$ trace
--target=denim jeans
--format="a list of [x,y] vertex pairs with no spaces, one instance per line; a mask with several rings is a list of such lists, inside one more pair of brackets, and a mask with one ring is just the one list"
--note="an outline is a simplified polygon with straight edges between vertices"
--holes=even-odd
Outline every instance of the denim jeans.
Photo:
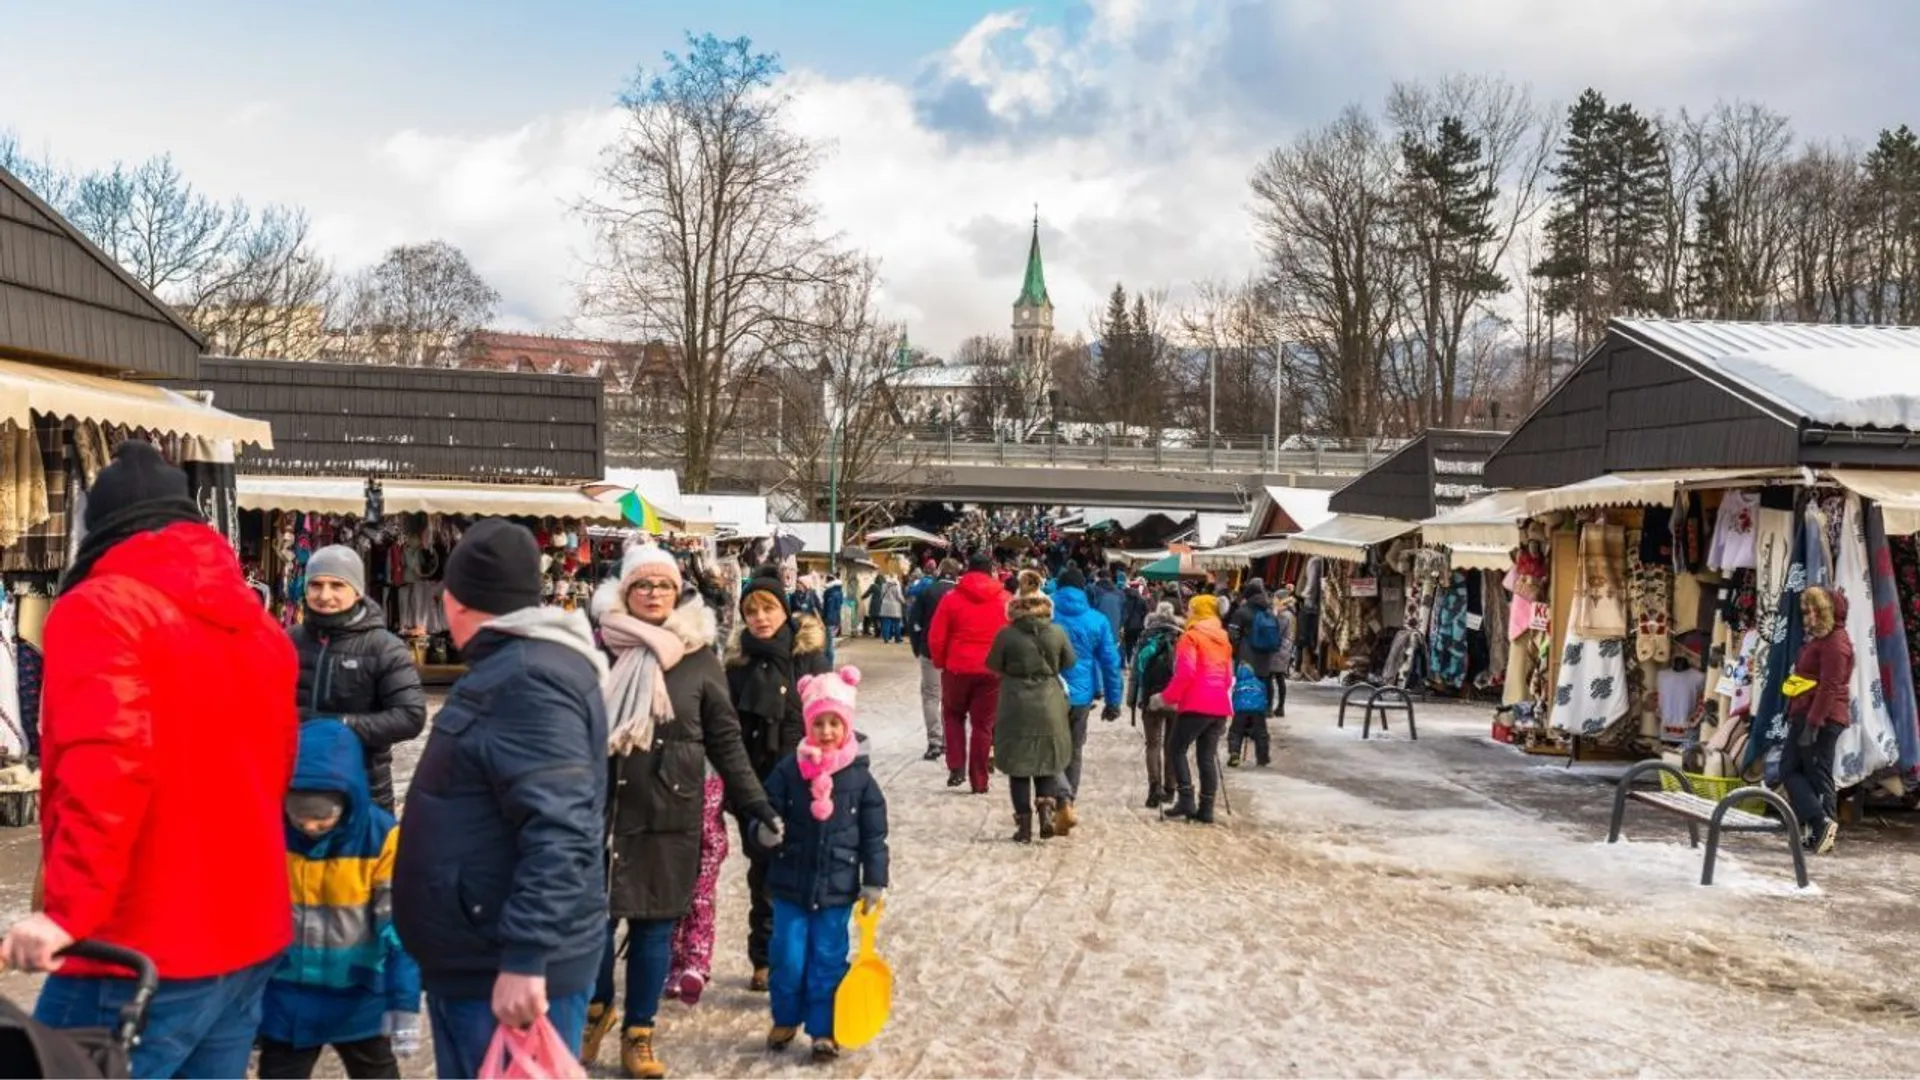
[[1070,707],[1069,715],[1072,750],[1071,758],[1062,778],[1062,790],[1059,796],[1070,802],[1076,800],[1079,794],[1084,758],[1084,751],[1088,733],[1088,722],[1093,704]]
[[852,904],[813,911],[775,897],[770,990],[773,1023],[779,1026],[803,1026],[810,1037],[832,1039],[836,991],[849,968],[849,926]]
[[881,639],[883,643],[896,643],[903,640],[902,629],[902,620],[897,617],[881,616],[878,620]]
[[[624,1027],[653,1027],[671,963],[671,946],[676,920],[630,920],[628,924],[628,952],[626,963]],[[595,1004],[611,1004],[614,999],[615,932],[618,920],[609,922],[606,950],[602,954],[599,977],[590,1000]]]
[[[130,1055],[133,1077],[237,1077],[245,1075],[261,1019],[263,994],[280,957],[222,976],[194,979],[162,979],[150,1006],[143,1036]],[[131,999],[135,985],[132,979],[55,976],[47,978],[34,1012],[35,1020],[54,1028],[110,1028],[117,1024],[119,1009]]]
[[[431,1025],[437,1075],[443,1080],[469,1080],[477,1075],[498,1025],[489,998],[452,998],[428,995],[427,1006]],[[581,991],[567,996],[549,999],[548,1018],[576,1058],[580,1051],[586,1020],[588,992]],[[239,1076],[241,1071],[208,1075]]]

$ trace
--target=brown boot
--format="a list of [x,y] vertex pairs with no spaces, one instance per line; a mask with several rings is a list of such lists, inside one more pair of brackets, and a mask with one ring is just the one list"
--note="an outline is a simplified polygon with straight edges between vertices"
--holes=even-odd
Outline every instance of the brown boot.
[[756,966],[751,976],[748,989],[752,992],[759,993],[768,993],[770,988],[770,969],[765,966]]
[[626,1075],[634,1080],[663,1080],[668,1075],[667,1066],[655,1056],[653,1044],[654,1028],[631,1027],[624,1031],[622,1041],[622,1065]]
[[598,1059],[604,1039],[615,1027],[619,1015],[612,1004],[593,1003],[589,1006],[587,1023],[582,1042],[581,1061],[590,1065]]
[[1055,800],[1050,797],[1042,797],[1035,800],[1036,812],[1039,822],[1039,834],[1042,839],[1049,839],[1055,837],[1057,830],[1055,815]]
[[1054,819],[1054,824],[1056,835],[1062,838],[1066,838],[1072,830],[1078,826],[1079,822],[1074,802],[1064,800],[1059,803]]
[[1023,814],[1016,814],[1016,831],[1012,838],[1013,842],[1024,844],[1030,844],[1033,840],[1033,815],[1028,812]]
[[770,1030],[766,1043],[768,1051],[781,1051],[786,1049],[792,1044],[799,1034],[799,1028],[795,1026],[787,1026],[775,1025]]

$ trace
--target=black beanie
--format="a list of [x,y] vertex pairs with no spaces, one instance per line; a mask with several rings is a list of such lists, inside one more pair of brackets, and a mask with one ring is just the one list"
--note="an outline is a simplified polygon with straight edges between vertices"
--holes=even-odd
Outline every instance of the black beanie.
[[100,471],[92,488],[88,491],[84,522],[86,529],[92,531],[110,516],[139,504],[190,498],[188,479],[183,471],[169,464],[149,442],[128,439],[115,450],[113,462]]
[[541,604],[541,554],[533,534],[525,528],[501,518],[487,518],[468,529],[445,562],[444,579],[446,590],[467,607],[491,615],[504,615]]
[[1058,587],[1084,589],[1086,585],[1086,577],[1079,567],[1070,565],[1058,576],[1057,583]]
[[994,568],[994,560],[990,554],[982,553],[977,553],[968,558],[967,569],[971,572],[991,573]]
[[755,570],[752,576],[743,587],[740,604],[740,611],[744,614],[746,600],[755,593],[766,593],[779,603],[783,611],[791,615],[784,583],[782,571],[778,566],[766,565]]

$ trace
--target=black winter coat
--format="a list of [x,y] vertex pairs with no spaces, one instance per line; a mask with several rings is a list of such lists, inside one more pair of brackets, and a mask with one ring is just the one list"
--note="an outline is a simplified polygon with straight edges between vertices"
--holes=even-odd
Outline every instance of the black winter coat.
[[725,783],[729,807],[738,815],[751,820],[770,820],[766,797],[744,746],[740,721],[732,705],[724,669],[712,646],[716,629],[712,612],[697,598],[677,609],[665,624],[686,642],[688,653],[664,676],[674,719],[656,726],[652,748],[609,759],[609,913],[613,918],[678,919],[689,909],[699,871],[705,781],[708,762]]
[[391,747],[418,737],[426,726],[427,700],[409,648],[399,637],[385,629],[384,612],[375,601],[364,599],[339,618],[308,614],[306,621],[288,631],[300,661],[296,703],[301,720],[327,716],[340,719],[363,743],[373,802],[392,812],[395,808]]
[[1136,590],[1130,588],[1125,591],[1123,602],[1123,633],[1128,636],[1136,636],[1144,632],[1145,623],[1149,613],[1148,601]]
[[402,943],[421,968],[425,990],[453,997],[487,998],[499,971],[546,975],[553,996],[582,992],[593,985],[606,932],[604,839],[607,720],[586,620],[568,620],[555,611],[541,621],[553,623],[559,637],[579,636],[578,646],[484,629],[462,651],[469,666],[439,713],[410,787],[393,884],[393,915]]
[[[764,780],[784,756],[793,753],[805,735],[804,719],[796,683],[801,676],[823,674],[829,669],[825,652],[826,632],[819,620],[807,614],[793,618],[774,640],[785,646],[784,658],[779,648],[746,650],[744,630],[728,656],[726,672],[729,696],[738,716],[744,745],[755,775]],[[780,702],[777,710],[765,703]]]
[[857,758],[833,776],[833,812],[825,822],[815,819],[811,812],[812,795],[794,754],[783,759],[768,779],[767,795],[787,827],[783,844],[771,853],[766,885],[771,895],[813,911],[855,903],[863,886],[886,888],[889,884],[888,820],[885,798],[870,770],[867,744],[862,740]]
[[929,634],[937,608],[941,600],[956,587],[957,582],[953,579],[941,578],[923,588],[913,599],[908,609],[907,626],[911,649],[916,658],[931,658]]

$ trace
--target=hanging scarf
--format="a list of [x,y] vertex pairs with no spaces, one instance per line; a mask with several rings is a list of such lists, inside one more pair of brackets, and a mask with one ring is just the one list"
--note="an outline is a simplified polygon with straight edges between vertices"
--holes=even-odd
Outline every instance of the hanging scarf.
[[797,763],[802,777],[808,781],[811,797],[810,812],[817,821],[826,821],[831,817],[834,808],[832,800],[833,776],[857,759],[858,749],[855,733],[848,725],[839,747],[829,750],[816,743],[811,730],[796,751]]
[[617,658],[602,687],[609,718],[609,754],[617,757],[651,748],[657,725],[675,718],[664,675],[679,663],[688,650],[684,641],[671,630],[645,622],[623,611],[608,612],[601,621],[602,640]]
[[1916,728],[1916,704],[1909,643],[1902,618],[1893,560],[1881,510],[1877,504],[1868,508],[1866,520],[1866,543],[1871,572],[1875,645],[1888,711],[1899,747],[1899,763],[1903,773],[1911,773],[1920,763],[1920,728]]

